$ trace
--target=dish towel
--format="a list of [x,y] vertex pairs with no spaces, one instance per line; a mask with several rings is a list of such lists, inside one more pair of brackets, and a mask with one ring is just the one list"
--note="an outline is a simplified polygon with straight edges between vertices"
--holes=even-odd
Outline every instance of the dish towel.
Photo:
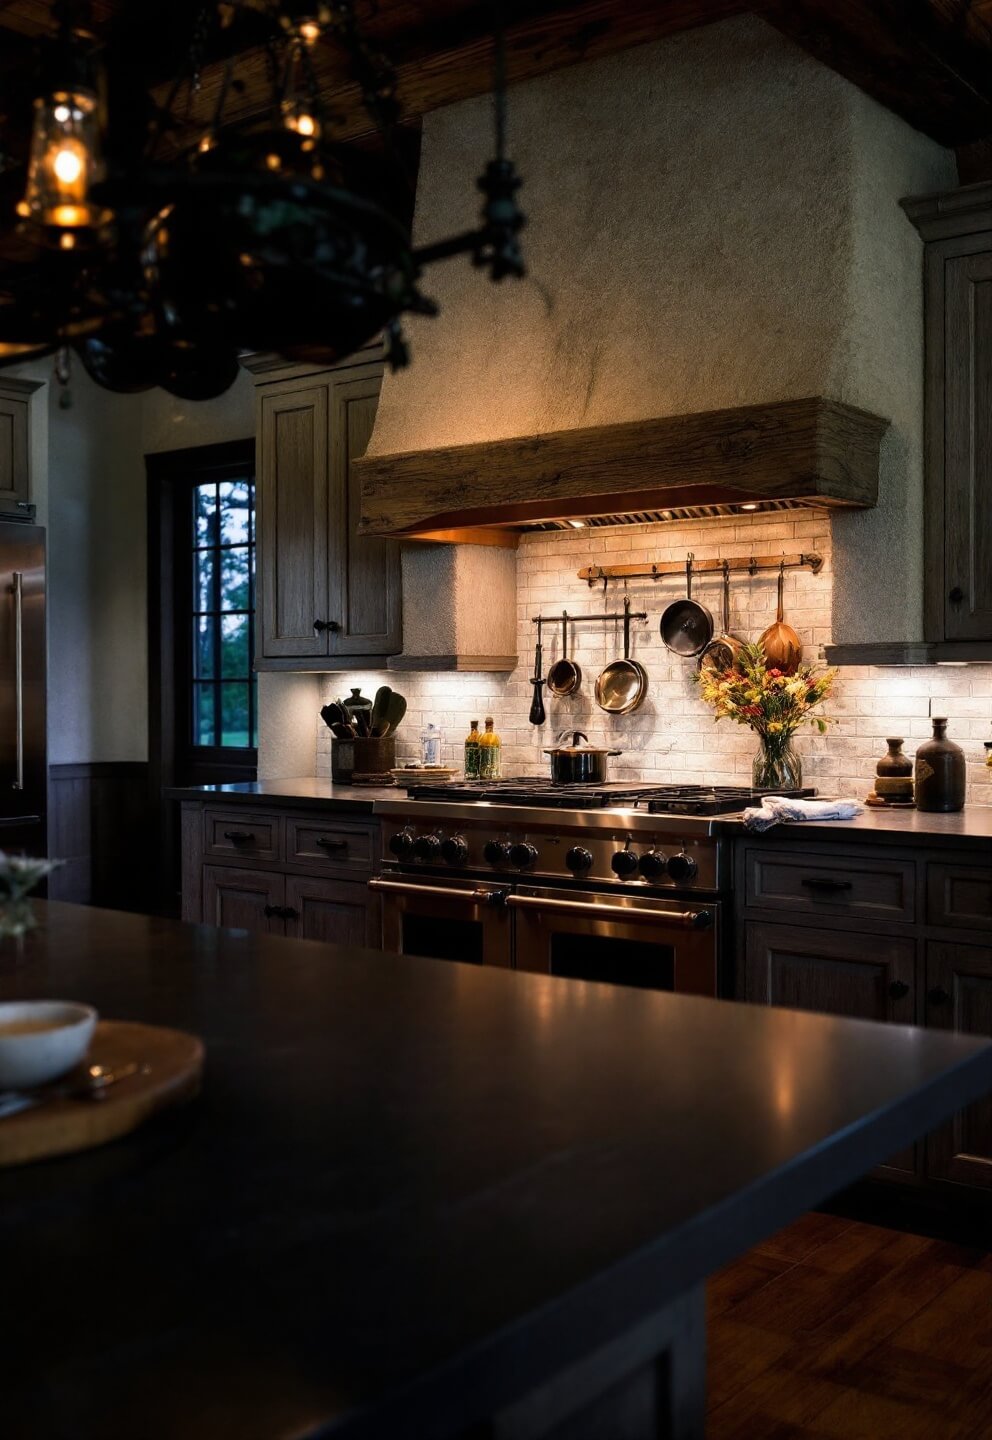
[[863,813],[864,807],[855,799],[840,799],[817,801],[764,795],[760,807],[747,808],[743,813],[743,822],[746,829],[754,831],[763,831],[781,822],[820,821],[838,819],[848,819]]

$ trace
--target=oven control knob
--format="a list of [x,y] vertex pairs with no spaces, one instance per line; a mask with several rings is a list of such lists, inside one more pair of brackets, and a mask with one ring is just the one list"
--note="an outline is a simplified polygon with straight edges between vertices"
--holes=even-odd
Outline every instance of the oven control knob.
[[510,849],[509,856],[511,863],[516,867],[522,869],[535,864],[538,858],[538,850],[534,845],[522,842],[513,845]]
[[445,862],[452,865],[465,863],[468,857],[468,845],[462,836],[454,836],[444,840],[441,845],[441,855]]
[[419,835],[414,844],[414,854],[417,859],[424,861],[436,859],[441,852],[441,841],[437,835]]
[[639,863],[639,869],[642,876],[648,880],[658,880],[667,873],[666,857],[661,852],[651,851],[642,856]]
[[566,866],[571,872],[576,873],[584,872],[590,868],[593,862],[593,855],[586,847],[576,846],[568,850],[565,859]]
[[507,842],[490,841],[485,844],[483,854],[487,862],[493,865],[497,865],[508,861],[510,853],[510,847]]
[[638,855],[629,849],[625,849],[614,853],[611,859],[611,868],[616,875],[622,878],[626,878],[635,874],[638,869]]
[[395,833],[390,839],[389,848],[393,855],[400,859],[407,858],[414,852],[414,838],[406,831]]
[[683,882],[691,880],[696,876],[698,868],[696,861],[684,852],[672,856],[668,861],[667,868],[669,876],[677,882]]

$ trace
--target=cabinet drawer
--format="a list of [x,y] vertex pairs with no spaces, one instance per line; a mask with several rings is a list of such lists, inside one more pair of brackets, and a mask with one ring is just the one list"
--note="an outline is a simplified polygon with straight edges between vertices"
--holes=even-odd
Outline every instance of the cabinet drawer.
[[281,817],[273,813],[251,813],[241,809],[226,811],[206,809],[204,813],[204,834],[205,854],[209,857],[237,857],[280,861],[282,857],[281,830]]
[[746,854],[746,905],[769,910],[783,910],[797,916],[847,916],[912,923],[914,919],[915,869],[912,861],[880,860],[861,858],[806,856],[790,851],[753,847]]
[[955,864],[930,863],[927,869],[927,920],[930,925],[992,933],[992,865],[988,864],[981,868]]
[[286,863],[312,871],[318,869],[368,876],[373,869],[373,846],[372,833],[368,827],[354,826],[338,821],[323,823],[309,815],[305,818],[286,817]]

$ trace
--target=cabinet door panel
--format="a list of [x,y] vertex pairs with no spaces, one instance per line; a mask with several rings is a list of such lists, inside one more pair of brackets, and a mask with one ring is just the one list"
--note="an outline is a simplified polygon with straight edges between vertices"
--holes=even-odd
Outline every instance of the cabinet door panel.
[[361,481],[352,471],[352,462],[364,455],[373,427],[381,382],[381,367],[366,367],[349,378],[335,377],[331,386],[330,443],[331,481],[329,515],[329,586],[331,602],[341,621],[341,630],[330,637],[330,654],[363,656],[397,653],[401,648],[401,584],[398,542],[375,536],[362,536],[358,529],[361,516]]
[[[915,1008],[915,941],[775,924],[747,923],[743,999],[852,1018],[913,1024]],[[879,1178],[904,1180],[919,1171],[918,1147],[912,1146],[896,1154],[874,1172]]]
[[745,996],[746,1000],[855,1018],[913,1024],[915,1003],[914,987],[915,943],[911,940],[776,924],[748,923],[746,930],[746,961]]
[[328,385],[318,384],[298,389],[275,387],[260,400],[260,459],[258,485],[258,530],[260,627],[260,655],[267,658],[321,656],[327,653],[327,631],[315,632],[315,621],[340,623],[340,615],[328,614]]
[[992,866],[968,866],[930,862],[927,872],[927,889],[928,897],[927,920],[931,925],[970,930],[980,932],[992,930]]
[[28,398],[0,392],[0,510],[13,509],[29,501],[28,420]]
[[286,878],[286,934],[291,937],[344,945],[378,947],[378,904],[363,882],[291,876]]
[[992,254],[962,255],[947,260],[945,270],[945,448],[944,493],[945,633],[947,640],[978,640],[992,638],[992,527],[988,519],[992,501]]
[[203,920],[209,924],[258,932],[284,934],[286,929],[281,915],[266,914],[267,910],[282,909],[285,892],[284,876],[261,871],[208,865],[203,869]]
[[[992,1037],[992,947],[933,943],[927,946],[927,1026]],[[954,1119],[927,1138],[927,1170],[929,1177],[992,1189],[992,1095],[958,1113]]]

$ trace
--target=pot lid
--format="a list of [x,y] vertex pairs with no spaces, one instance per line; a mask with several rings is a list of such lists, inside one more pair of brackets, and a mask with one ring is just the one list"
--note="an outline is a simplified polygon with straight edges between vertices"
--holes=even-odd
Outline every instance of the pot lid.
[[[571,744],[564,743],[564,738],[553,748],[545,749],[543,753],[551,755],[601,754],[606,755],[620,753],[603,746],[592,746],[588,742],[588,736],[577,730],[563,733],[571,736]],[[579,744],[580,740],[587,742],[584,746]]]

